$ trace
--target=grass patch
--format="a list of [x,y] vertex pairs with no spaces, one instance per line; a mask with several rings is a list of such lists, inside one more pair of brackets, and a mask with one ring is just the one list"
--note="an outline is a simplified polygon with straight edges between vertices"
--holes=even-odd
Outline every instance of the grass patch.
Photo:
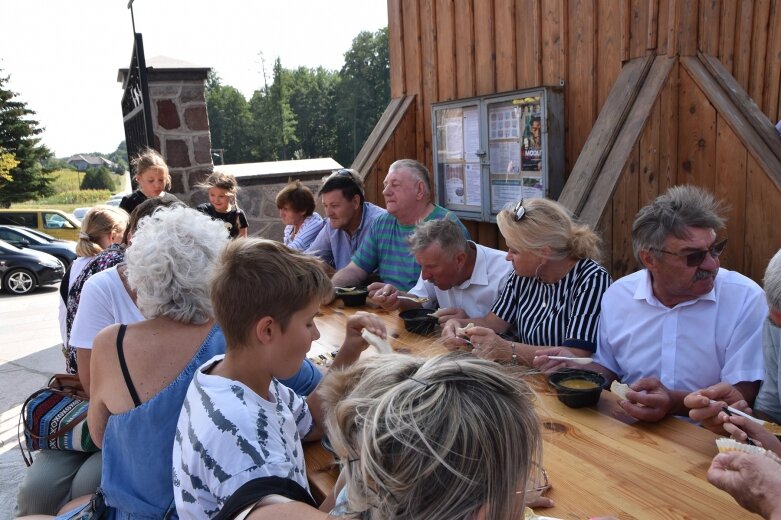
[[55,192],[52,196],[22,203],[11,204],[12,209],[34,208],[57,209],[70,214],[76,207],[87,207],[104,203],[111,197],[112,193],[118,191],[117,185],[121,184],[122,176],[117,176],[114,190],[82,190],[78,189],[85,173],[67,169],[55,170],[50,175],[52,179],[51,185]]

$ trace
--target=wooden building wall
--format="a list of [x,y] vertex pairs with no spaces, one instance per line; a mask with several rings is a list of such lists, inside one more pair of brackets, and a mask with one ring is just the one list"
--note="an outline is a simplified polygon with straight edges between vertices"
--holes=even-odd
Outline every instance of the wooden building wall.
[[[543,85],[563,86],[565,98],[565,176],[570,173],[624,64],[634,58],[650,55],[693,56],[699,51],[717,57],[770,120],[781,120],[781,0],[388,0],[392,98],[415,96],[414,122],[396,130],[395,138],[430,168],[432,164],[431,103]],[[610,251],[608,265],[615,276],[634,269],[627,230],[637,209],[672,183],[698,183],[727,198],[732,206],[729,253],[725,253],[725,266],[745,269],[756,279],[767,259],[766,251],[757,251],[752,224],[764,214],[766,219],[769,205],[781,203],[778,187],[755,169],[746,151],[736,150],[734,135],[680,66],[676,65],[649,117],[606,212],[599,222]],[[504,246],[495,225],[467,223],[475,239],[487,245]],[[367,178],[368,184],[382,184],[383,168],[375,168]],[[768,248],[781,246],[779,238],[770,236]],[[375,190],[372,200],[381,202],[381,194]],[[750,197],[762,195],[762,207]],[[701,108],[694,113],[688,113],[692,105]]]

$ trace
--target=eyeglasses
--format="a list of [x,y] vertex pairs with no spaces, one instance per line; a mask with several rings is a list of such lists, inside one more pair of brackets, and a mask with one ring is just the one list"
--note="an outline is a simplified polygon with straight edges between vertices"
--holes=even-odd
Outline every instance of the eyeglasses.
[[541,495],[550,488],[550,485],[548,475],[545,469],[541,467],[538,463],[534,463],[534,467],[527,483],[531,482],[533,485],[527,489],[522,491],[516,491],[516,494],[523,494],[529,499]]
[[331,176],[334,177],[352,177],[352,173],[347,169],[340,169],[333,172],[332,172]]
[[523,219],[526,213],[525,207],[523,205],[523,199],[521,199],[515,206],[512,210],[514,214],[514,220],[517,222]]
[[668,251],[661,249],[652,248],[652,250],[662,253],[685,258],[688,267],[696,267],[702,264],[707,254],[716,259],[720,256],[726,247],[727,239],[723,239],[721,242],[715,243],[705,250],[702,250],[689,253],[677,253]]

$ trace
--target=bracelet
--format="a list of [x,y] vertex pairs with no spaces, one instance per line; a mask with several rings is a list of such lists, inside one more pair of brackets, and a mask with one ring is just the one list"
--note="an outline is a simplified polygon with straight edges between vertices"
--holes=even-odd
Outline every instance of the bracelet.
[[514,366],[518,365],[518,361],[517,356],[515,349],[515,343],[511,341],[510,343],[511,351],[511,365],[515,365]]

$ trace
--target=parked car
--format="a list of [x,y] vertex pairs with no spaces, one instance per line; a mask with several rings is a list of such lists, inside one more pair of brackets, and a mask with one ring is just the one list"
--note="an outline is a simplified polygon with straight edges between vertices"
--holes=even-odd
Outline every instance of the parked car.
[[0,287],[11,294],[20,295],[26,294],[34,290],[37,286],[55,284],[62,280],[65,270],[64,266],[54,257],[42,252],[29,249],[21,249],[0,240],[0,279],[1,283]]
[[89,207],[81,207],[79,208],[75,208],[72,213],[72,214],[76,220],[77,219],[80,223],[82,221],[87,212],[91,209],[93,208]]
[[28,248],[50,254],[59,260],[66,268],[76,259],[77,255],[75,251],[76,245],[75,241],[60,240],[42,233],[26,228],[18,226],[0,225],[0,239],[19,248],[23,249]]
[[36,209],[0,209],[0,224],[23,226],[41,231],[60,239],[77,240],[80,230],[80,224],[60,210],[46,209]]

